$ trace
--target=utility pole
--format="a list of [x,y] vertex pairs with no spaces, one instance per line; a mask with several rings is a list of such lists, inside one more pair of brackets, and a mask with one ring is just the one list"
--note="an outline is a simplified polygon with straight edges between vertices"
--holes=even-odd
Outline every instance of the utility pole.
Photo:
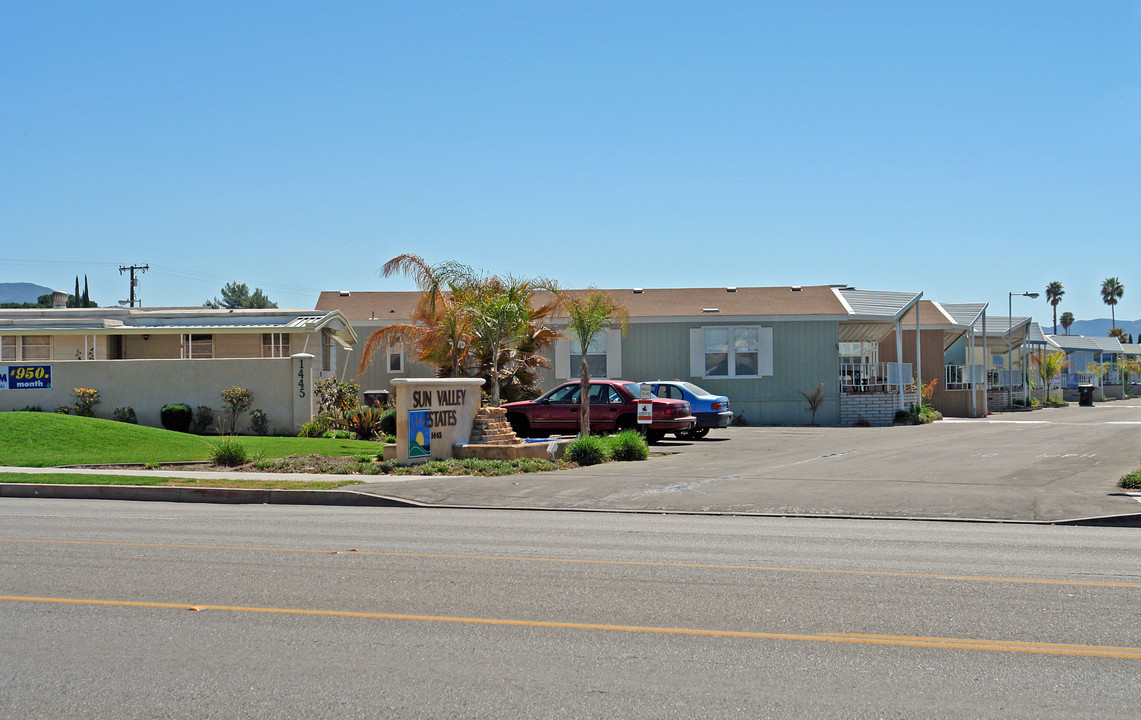
[[[146,272],[149,268],[149,265],[137,266],[133,265],[127,266],[120,266],[119,271],[121,275],[128,270],[130,274],[130,285],[129,306],[133,308],[136,303],[136,289],[138,285],[138,279],[135,275],[136,271]],[[141,306],[141,299],[138,304]]]

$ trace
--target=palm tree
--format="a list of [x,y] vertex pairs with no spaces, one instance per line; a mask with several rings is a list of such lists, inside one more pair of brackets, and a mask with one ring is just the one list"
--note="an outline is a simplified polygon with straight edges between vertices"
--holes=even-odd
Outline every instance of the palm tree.
[[579,343],[582,353],[582,360],[580,378],[580,435],[587,436],[590,432],[589,399],[589,371],[586,358],[587,350],[601,332],[617,323],[624,333],[628,322],[627,309],[622,303],[605,291],[590,286],[584,293],[560,293],[561,304],[566,308],[568,320],[568,331]]
[[1114,309],[1118,301],[1124,295],[1124,287],[1117,277],[1110,277],[1103,281],[1101,288],[1101,296],[1104,303],[1110,306],[1111,310],[1111,324],[1113,328],[1116,328]]
[[1054,327],[1054,334],[1057,335],[1058,315],[1056,309],[1062,298],[1065,292],[1061,282],[1057,281],[1053,281],[1048,284],[1045,291],[1045,296],[1048,303],[1053,307]]
[[383,276],[388,277],[399,272],[412,277],[423,294],[412,314],[411,322],[382,327],[370,334],[363,347],[357,375],[363,373],[379,349],[405,341],[416,350],[420,361],[435,367],[442,376],[459,377],[467,359],[471,329],[470,297],[474,292],[472,270],[466,266],[451,262],[430,266],[422,257],[412,254],[402,254],[388,261],[381,270]]
[[[489,379],[496,373],[500,379],[500,402],[509,402],[534,398],[540,394],[539,371],[550,366],[548,349],[562,336],[547,324],[558,307],[557,296],[552,294],[544,298],[532,287],[527,319],[523,322],[522,331],[513,342],[495,349],[476,343],[473,361],[478,375]],[[493,366],[497,362],[499,366],[498,372],[493,374]],[[540,290],[545,281],[538,281]]]
[[1072,312],[1066,311],[1061,315],[1060,322],[1066,334],[1068,335],[1070,326],[1075,322],[1075,318]]
[[1038,374],[1043,383],[1046,401],[1049,401],[1049,385],[1051,380],[1069,364],[1064,351],[1060,350],[1043,356],[1034,355],[1032,361],[1036,363],[1038,367]]

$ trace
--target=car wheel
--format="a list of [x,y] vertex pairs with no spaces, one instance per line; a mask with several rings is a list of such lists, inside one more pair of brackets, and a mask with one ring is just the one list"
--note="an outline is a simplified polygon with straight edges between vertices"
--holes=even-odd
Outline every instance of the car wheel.
[[707,427],[702,427],[698,428],[694,428],[691,432],[691,437],[694,439],[699,439],[703,438],[708,434],[710,429]]
[[665,431],[655,430],[647,430],[645,433],[645,437],[648,444],[655,444],[663,439],[665,435]]
[[525,416],[518,415],[509,415],[508,418],[509,423],[518,438],[524,439],[529,437],[530,428],[529,427],[529,423]]

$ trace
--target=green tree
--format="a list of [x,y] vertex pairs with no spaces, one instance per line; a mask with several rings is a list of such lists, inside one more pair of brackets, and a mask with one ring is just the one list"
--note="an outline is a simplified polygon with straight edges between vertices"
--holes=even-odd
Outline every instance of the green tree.
[[605,291],[592,287],[581,293],[560,293],[561,304],[565,309],[568,320],[567,331],[578,342],[583,352],[580,374],[580,435],[586,436],[590,435],[589,393],[589,371],[585,352],[601,333],[617,324],[624,333],[628,322],[628,311],[622,303]]
[[224,308],[229,309],[257,309],[278,308],[277,303],[271,302],[262,289],[256,287],[252,294],[247,285],[243,283],[232,282],[226,284],[221,291],[221,299],[217,298],[204,302],[203,306],[218,309]]
[[1041,356],[1037,355],[1032,355],[1032,362],[1037,365],[1039,378],[1041,379],[1045,390],[1045,397],[1048,402],[1049,398],[1050,381],[1064,369],[1070,363],[1066,359],[1066,353],[1060,350],[1055,352],[1047,354]]
[[1072,312],[1067,311],[1062,314],[1060,321],[1060,323],[1068,336],[1070,326],[1075,322],[1075,318]]
[[84,285],[82,294],[81,299],[81,307],[85,308],[92,307],[93,305],[90,300],[88,285],[88,280],[85,273],[84,281]]
[[1101,297],[1104,303],[1110,306],[1111,310],[1111,327],[1116,330],[1115,314],[1114,310],[1117,303],[1124,293],[1124,287],[1117,277],[1111,277],[1104,280],[1101,286]]
[[1057,335],[1058,316],[1057,307],[1065,293],[1062,283],[1058,281],[1053,281],[1048,284],[1045,291],[1045,295],[1047,302],[1053,307],[1054,329],[1054,334]]

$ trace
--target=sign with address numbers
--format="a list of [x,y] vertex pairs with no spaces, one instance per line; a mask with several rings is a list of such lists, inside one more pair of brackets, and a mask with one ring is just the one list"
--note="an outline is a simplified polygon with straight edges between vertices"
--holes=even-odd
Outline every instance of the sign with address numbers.
[[0,390],[23,390],[52,389],[51,372],[51,365],[0,365]]

